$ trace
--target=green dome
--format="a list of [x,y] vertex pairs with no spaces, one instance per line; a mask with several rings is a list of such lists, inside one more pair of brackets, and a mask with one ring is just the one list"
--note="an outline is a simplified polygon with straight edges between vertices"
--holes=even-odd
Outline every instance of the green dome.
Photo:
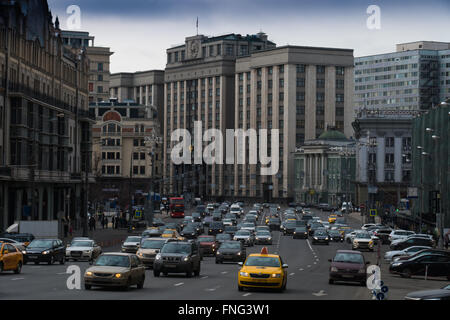
[[342,132],[334,130],[324,131],[319,137],[318,140],[348,140],[344,134]]

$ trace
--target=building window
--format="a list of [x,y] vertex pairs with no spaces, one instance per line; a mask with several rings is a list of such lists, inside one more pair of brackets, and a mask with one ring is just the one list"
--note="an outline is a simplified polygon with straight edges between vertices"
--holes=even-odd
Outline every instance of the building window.
[[299,87],[303,87],[301,88],[305,87],[305,78],[297,78],[296,82],[296,86]]
[[297,65],[296,68],[297,73],[304,73],[305,71],[305,65]]
[[140,175],[145,175],[145,166],[140,166]]
[[394,137],[386,137],[385,140],[385,147],[387,148],[394,147]]
[[98,71],[103,71],[103,63],[98,63]]
[[344,89],[344,80],[342,79],[336,79],[336,88],[339,89]]
[[296,100],[299,101],[305,101],[305,93],[303,92],[297,92],[296,95]]
[[298,106],[297,105],[296,110],[297,115],[304,115],[305,113],[305,107],[303,106]]
[[319,102],[323,102],[325,99],[325,94],[323,93],[317,93],[316,96],[316,100]]
[[317,79],[316,82],[317,88],[325,88],[325,79]]
[[279,73],[284,73],[284,65],[280,65],[279,68]]
[[325,72],[325,66],[321,65],[318,65],[317,68],[317,73],[320,74],[324,74]]
[[345,68],[343,67],[341,67],[337,66],[336,69],[336,75],[341,75],[343,76],[345,72]]
[[336,94],[336,102],[340,103],[344,102],[344,94]]

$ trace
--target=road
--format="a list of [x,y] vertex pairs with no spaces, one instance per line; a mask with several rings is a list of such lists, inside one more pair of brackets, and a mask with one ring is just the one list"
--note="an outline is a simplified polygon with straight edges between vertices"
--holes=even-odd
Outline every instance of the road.
[[[365,300],[372,299],[370,289],[356,284],[328,284],[329,259],[333,258],[337,249],[350,249],[350,243],[330,243],[330,245],[312,245],[310,240],[294,239],[290,236],[284,236],[279,232],[273,232],[274,243],[268,247],[270,253],[280,254],[288,265],[288,279],[286,292],[278,293],[265,290],[254,290],[239,292],[237,288],[237,276],[239,269],[238,264],[215,264],[215,257],[204,257],[201,267],[201,273],[199,277],[186,278],[184,274],[154,277],[152,270],[147,270],[144,289],[139,290],[134,287],[127,291],[97,288],[87,291],[83,289],[83,281],[81,281],[81,290],[67,288],[67,280],[70,275],[66,271],[70,265],[80,266],[82,276],[89,266],[88,262],[71,262],[64,265],[25,265],[19,275],[8,272],[0,273],[0,299],[101,299],[105,300],[116,299],[124,299],[137,300],[141,299],[176,300],[188,299],[193,300],[327,300]],[[444,278],[431,280],[421,278],[405,279],[388,273],[388,265],[384,262],[381,266],[381,278],[389,288],[389,299],[403,299],[406,293],[416,290],[438,288],[449,283]],[[366,260],[376,265],[376,253],[364,252]],[[313,215],[326,220],[329,213],[313,209]],[[261,251],[262,245],[256,245],[247,249],[247,254]],[[357,219],[348,219],[348,225],[357,228],[361,227]],[[120,247],[103,248],[103,252],[119,251]],[[389,247],[383,245],[382,256]]]

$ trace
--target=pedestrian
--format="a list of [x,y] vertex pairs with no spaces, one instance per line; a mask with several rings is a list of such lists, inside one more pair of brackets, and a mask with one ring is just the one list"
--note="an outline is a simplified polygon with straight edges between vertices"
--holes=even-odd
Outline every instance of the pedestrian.
[[69,220],[69,233],[71,237],[73,233],[73,231],[72,224]]
[[64,238],[67,238],[68,236],[68,226],[67,222],[65,218],[62,218],[63,225],[64,231]]
[[449,231],[445,234],[444,239],[444,245],[446,249],[447,251],[449,246],[450,240],[450,231]]

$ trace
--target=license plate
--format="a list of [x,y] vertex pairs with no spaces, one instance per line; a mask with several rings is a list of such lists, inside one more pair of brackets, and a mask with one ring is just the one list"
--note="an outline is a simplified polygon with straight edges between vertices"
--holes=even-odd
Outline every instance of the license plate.
[[176,265],[165,265],[165,267],[170,268],[176,268]]
[[256,282],[261,283],[265,283],[268,281],[264,279],[259,279],[257,280],[256,281]]
[[352,278],[355,276],[351,275],[342,275],[343,278]]
[[26,258],[31,259],[37,259],[37,256],[29,256]]

